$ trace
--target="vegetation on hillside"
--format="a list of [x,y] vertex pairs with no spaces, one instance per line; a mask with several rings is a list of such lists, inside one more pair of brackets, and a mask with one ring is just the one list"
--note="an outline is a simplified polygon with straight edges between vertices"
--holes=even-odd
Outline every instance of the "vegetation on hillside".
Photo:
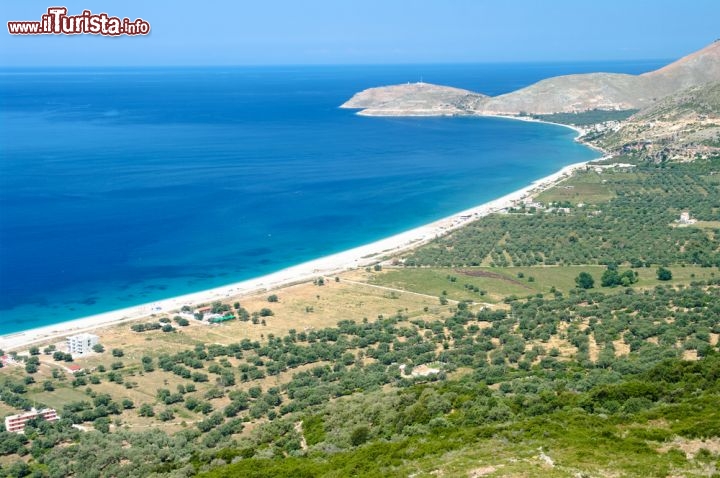
[[586,135],[586,139],[608,150],[618,153],[631,153],[643,159],[651,159],[657,162],[669,159],[693,159],[697,157],[707,157],[720,153],[720,81],[715,81],[679,91],[642,110],[621,124],[610,128],[599,128]]
[[[682,287],[660,287],[644,292],[613,294],[575,290],[567,296],[533,297],[511,301],[509,311],[472,310],[460,305],[445,320],[413,320],[401,315],[364,324],[340,323],[338,327],[271,339],[265,344],[245,342],[228,346],[197,347],[175,356],[161,356],[152,374],[179,373],[178,364],[216,372],[214,393],[199,397],[191,383],[176,391],[158,388],[155,408],[160,412],[155,421],[187,409],[202,410],[203,419],[170,437],[159,431],[110,430],[112,419],[127,405],[107,394],[88,393],[87,401],[67,403],[61,412],[63,419],[54,425],[39,421],[31,425],[24,436],[2,433],[3,453],[33,456],[33,469],[42,476],[136,476],[162,472],[183,475],[241,457],[256,459],[216,474],[220,476],[268,467],[265,476],[285,470],[344,476],[336,470],[380,476],[403,475],[411,458],[424,456],[407,450],[421,445],[432,455],[467,446],[463,436],[478,440],[514,436],[516,442],[542,443],[551,455],[571,443],[581,457],[594,440],[586,435],[588,423],[601,424],[611,442],[627,427],[640,427],[627,441],[653,469],[668,470],[677,465],[691,471],[699,463],[661,456],[653,448],[675,436],[688,439],[717,437],[720,432],[720,416],[714,406],[719,398],[720,361],[716,351],[720,309],[720,280]],[[250,384],[255,378],[308,363],[318,364],[297,374],[280,388],[237,390],[234,380]],[[19,406],[33,383],[5,380],[2,395],[4,401]],[[439,366],[440,374],[414,377],[401,372],[398,363],[411,367],[430,363]],[[562,458],[569,470],[590,471],[598,450],[583,459]],[[646,424],[650,418],[671,416],[683,417],[658,430]],[[614,463],[617,469],[630,474],[640,471],[633,459]],[[265,423],[249,434],[238,438],[246,420]],[[230,354],[244,358],[239,367],[218,365]],[[95,432],[81,433],[70,424],[92,422]],[[401,451],[402,459],[386,455],[386,441]],[[703,360],[688,362],[678,360],[688,353]],[[369,454],[379,455],[355,470]],[[309,456],[302,460],[284,460],[286,456]],[[91,375],[102,380],[108,380],[108,373]],[[616,442],[605,451],[620,450]],[[70,448],[59,445],[70,442],[77,444]]]
[[[720,353],[720,273],[720,158],[677,164],[638,164],[633,168],[583,172],[540,197],[554,211],[522,209],[481,219],[406,256],[404,264],[368,269],[366,288],[381,288],[395,304],[413,294],[420,307],[351,321],[338,312],[337,325],[263,334],[257,339],[221,335],[227,325],[214,326],[216,342],[194,340],[188,331],[211,326],[192,323],[166,332],[159,329],[125,331],[164,346],[129,351],[113,345],[100,352],[86,372],[69,375],[57,363],[40,360],[40,349],[18,359],[26,366],[0,370],[0,408],[5,414],[44,405],[56,407],[62,419],[57,422],[31,421],[22,435],[0,431],[0,476],[79,477],[190,476],[484,476],[712,476],[720,465]],[[292,307],[291,292],[283,292],[272,308]],[[267,330],[247,312],[236,323]],[[686,209],[699,221],[688,225],[675,222]],[[323,294],[337,282],[325,281],[311,293]],[[151,386],[150,395],[132,395],[138,388]],[[269,296],[262,296],[258,308],[268,304]],[[297,314],[314,314],[306,307]]]

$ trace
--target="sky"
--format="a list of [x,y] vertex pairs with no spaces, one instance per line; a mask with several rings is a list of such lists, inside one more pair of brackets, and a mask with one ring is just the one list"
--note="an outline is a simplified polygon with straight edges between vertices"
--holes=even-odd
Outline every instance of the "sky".
[[[657,59],[676,59],[701,48],[720,37],[720,0],[371,0],[206,0],[202,2],[179,0],[0,0],[0,66],[114,66],[329,64],[470,63],[546,61],[583,61]],[[50,35],[9,35],[7,21],[39,20],[50,6],[66,5],[69,14],[80,14],[84,9],[119,17],[142,18],[152,25],[148,36]]]

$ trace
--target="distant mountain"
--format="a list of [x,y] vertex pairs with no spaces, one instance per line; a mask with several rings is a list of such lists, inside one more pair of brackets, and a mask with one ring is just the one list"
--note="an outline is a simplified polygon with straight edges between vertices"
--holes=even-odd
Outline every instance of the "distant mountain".
[[560,76],[543,80],[525,88],[495,97],[489,97],[468,91],[428,84],[399,85],[369,89],[359,93],[342,106],[348,108],[362,108],[360,114],[401,116],[421,113],[425,115],[470,114],[486,115],[501,114],[517,115],[522,114],[545,114],[602,110],[620,110],[644,108],[677,91],[715,81],[720,81],[720,40],[708,46],[658,70],[640,75],[632,75],[608,73],[596,73]]
[[595,109],[616,110],[642,108],[650,105],[662,98],[683,89],[713,81],[720,81],[720,42],[715,42],[706,47],[658,70],[637,76],[620,74],[597,73],[561,76],[543,80],[528,87],[507,94],[492,98],[479,105],[478,112],[486,114],[519,114],[523,112],[537,114],[585,111]]

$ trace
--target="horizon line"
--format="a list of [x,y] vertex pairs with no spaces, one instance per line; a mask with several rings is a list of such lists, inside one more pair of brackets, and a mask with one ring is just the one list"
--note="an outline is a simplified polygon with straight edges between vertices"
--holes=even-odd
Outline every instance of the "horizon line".
[[520,65],[535,64],[581,64],[604,63],[664,62],[670,62],[678,60],[671,58],[638,58],[634,59],[603,59],[581,60],[533,60],[499,61],[417,62],[381,62],[365,63],[361,62],[355,63],[239,63],[217,64],[111,64],[104,65],[90,64],[64,65],[35,65],[31,64],[9,65],[0,65],[0,70],[27,69],[67,69],[86,68],[93,69],[116,68],[222,68],[263,67],[267,68],[276,67],[371,67],[394,66],[458,66],[497,65],[509,65],[516,64]]

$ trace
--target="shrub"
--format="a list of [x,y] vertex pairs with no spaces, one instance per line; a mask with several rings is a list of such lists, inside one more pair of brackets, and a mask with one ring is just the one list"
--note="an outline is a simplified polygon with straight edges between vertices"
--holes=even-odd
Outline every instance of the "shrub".
[[582,272],[575,278],[575,282],[578,288],[586,289],[590,289],[594,287],[594,279],[588,272]]
[[362,426],[355,428],[352,432],[350,436],[350,441],[353,446],[358,446],[364,443],[368,440],[369,436],[369,428],[366,426]]
[[661,281],[668,281],[672,279],[672,272],[668,269],[664,267],[659,267],[657,270],[657,279]]

